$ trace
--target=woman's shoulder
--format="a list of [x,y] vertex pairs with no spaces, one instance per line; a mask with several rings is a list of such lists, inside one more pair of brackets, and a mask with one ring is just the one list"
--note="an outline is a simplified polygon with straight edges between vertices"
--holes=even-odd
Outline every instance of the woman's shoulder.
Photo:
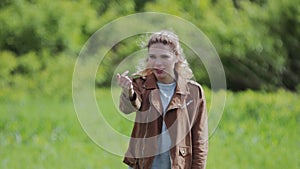
[[188,85],[193,86],[200,88],[202,88],[202,86],[197,82],[193,80],[188,80],[187,83],[188,81]]
[[197,82],[193,80],[188,80],[187,83],[189,87],[190,91],[191,93],[191,91],[196,92],[194,91],[199,91],[200,95],[204,95],[204,91],[202,85]]

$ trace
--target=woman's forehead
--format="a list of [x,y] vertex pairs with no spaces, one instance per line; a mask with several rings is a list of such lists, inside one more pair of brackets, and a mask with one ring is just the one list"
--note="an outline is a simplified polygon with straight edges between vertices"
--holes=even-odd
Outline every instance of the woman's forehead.
[[154,43],[156,44],[152,44],[149,48],[149,54],[165,54],[172,55],[172,50],[170,46],[169,45],[165,45],[161,43]]

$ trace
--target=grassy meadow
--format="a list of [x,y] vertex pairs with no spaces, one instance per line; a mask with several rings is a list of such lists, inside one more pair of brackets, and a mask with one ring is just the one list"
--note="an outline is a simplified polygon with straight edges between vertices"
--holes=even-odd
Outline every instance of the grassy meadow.
[[[2,98],[0,102],[0,169],[58,169],[114,169],[127,168],[122,162],[122,157],[110,153],[101,148],[90,139],[81,127],[76,115],[71,98],[63,100],[40,97],[26,96],[19,99],[8,99]],[[300,113],[299,94],[288,92],[281,89],[276,92],[268,93],[248,91],[236,93],[231,92],[227,92],[227,98],[224,112],[218,128],[210,138],[210,146],[207,167],[209,169],[281,169],[285,168],[290,169],[300,169],[300,140],[299,133]],[[104,89],[96,92],[102,97],[97,97],[99,106],[105,108],[101,110],[107,122],[116,130],[125,135],[129,135],[131,131],[132,123],[121,115],[115,114],[116,110],[115,106],[109,98],[110,94],[110,90]],[[210,99],[207,94],[208,104]]]
[[[224,69],[228,89],[241,92],[228,91],[224,112],[215,132],[211,135],[207,169],[300,169],[300,51],[300,0],[234,0],[230,1],[212,0],[195,0],[191,1],[181,0],[63,0],[0,0],[0,169],[127,169],[126,165],[122,163],[123,155],[117,155],[98,145],[98,141],[103,141],[112,146],[114,150],[125,150],[128,143],[115,138],[109,129],[128,137],[132,130],[134,114],[126,116],[118,112],[117,99],[113,101],[110,89],[98,89],[103,86],[110,87],[115,73],[124,68],[134,72],[134,66],[143,54],[145,42],[150,37],[150,33],[159,29],[170,29],[178,35],[185,54],[195,75],[195,79],[205,86],[210,86],[210,75]],[[85,112],[95,112],[91,118],[86,117],[88,127],[98,124],[93,133],[98,140],[94,141],[82,126],[75,111],[72,96],[72,83],[79,76],[78,81],[89,82],[88,78],[93,78],[88,87],[97,87],[95,95],[104,120],[100,123],[93,118],[100,115],[83,101],[77,104]],[[73,76],[75,63],[85,68],[78,71],[78,76]],[[205,88],[208,106],[210,106],[210,90]],[[217,65],[219,58],[211,57],[216,51],[222,63],[222,67]],[[86,77],[91,73],[97,70],[96,77]],[[116,89],[113,98],[118,98],[119,93]],[[82,91],[81,85],[73,85]],[[130,17],[137,16],[141,22]],[[111,128],[104,128],[108,123]],[[214,68],[209,73],[208,68]]]

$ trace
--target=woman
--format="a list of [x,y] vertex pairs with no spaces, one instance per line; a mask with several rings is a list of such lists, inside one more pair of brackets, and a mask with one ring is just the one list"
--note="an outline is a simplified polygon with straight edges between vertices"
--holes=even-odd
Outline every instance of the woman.
[[192,168],[197,169],[205,169],[208,150],[208,130],[206,104],[202,87],[197,83],[191,80],[193,75],[183,54],[177,35],[169,31],[161,31],[152,34],[148,42],[148,54],[145,67],[137,72],[132,79],[128,77],[128,70],[121,74],[117,74],[118,85],[122,87],[122,93],[120,97],[120,109],[123,113],[128,114],[132,112],[136,112],[135,124],[134,125],[128,150],[125,155],[124,161],[130,168],[139,169],[141,168],[146,169],[188,169]]

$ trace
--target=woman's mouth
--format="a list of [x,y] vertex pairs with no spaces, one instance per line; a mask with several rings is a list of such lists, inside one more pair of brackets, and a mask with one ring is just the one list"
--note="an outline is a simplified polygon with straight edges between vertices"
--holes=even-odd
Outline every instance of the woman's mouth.
[[158,74],[163,74],[165,72],[161,69],[155,69],[155,72]]

